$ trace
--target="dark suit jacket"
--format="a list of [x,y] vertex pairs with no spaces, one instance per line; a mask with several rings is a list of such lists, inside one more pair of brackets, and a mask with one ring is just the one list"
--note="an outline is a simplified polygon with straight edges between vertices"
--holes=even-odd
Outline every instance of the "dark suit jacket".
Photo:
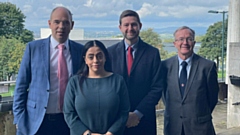
[[203,58],[198,55],[194,54],[192,60],[190,72],[184,94],[182,99],[179,86],[179,64],[177,55],[162,62],[162,67],[163,65],[166,81],[166,88],[164,91],[165,113],[164,116],[164,131],[165,135],[181,135],[182,126],[184,127],[185,135],[215,135],[214,128],[212,122],[212,113],[214,108],[218,101],[218,92],[219,90],[217,78],[217,72],[215,63],[211,61],[207,60]]
[[[26,48],[21,64],[18,74],[18,76],[14,93],[13,111],[14,117],[14,124],[18,124],[18,129],[22,134],[27,135],[32,135],[36,133],[40,126],[44,117],[46,111],[46,107],[48,102],[50,85],[50,38],[46,38],[48,39],[43,39],[35,41],[29,42]],[[69,44],[72,61],[72,68],[73,74],[77,73],[77,72],[80,67],[80,61],[81,53],[83,46],[73,41],[69,40]]]
[[139,125],[133,128],[125,129],[130,131],[135,135],[156,135],[156,123],[155,106],[158,102],[161,96],[162,90],[161,88],[159,67],[161,62],[159,52],[159,50],[144,42],[139,38],[138,46],[133,63],[130,75],[130,78],[127,73],[126,54],[124,40],[108,48],[109,54],[111,59],[113,72],[122,75],[124,78],[128,87],[130,102],[131,109],[130,110],[132,113],[135,109],[139,111],[144,115],[141,120]]

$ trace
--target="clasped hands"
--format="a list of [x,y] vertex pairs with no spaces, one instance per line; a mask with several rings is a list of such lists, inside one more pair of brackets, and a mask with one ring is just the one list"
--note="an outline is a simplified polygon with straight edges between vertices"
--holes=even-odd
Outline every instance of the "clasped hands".
[[[110,132],[108,132],[105,134],[93,133],[90,134],[92,135],[114,135]],[[89,134],[89,130],[88,130],[86,131],[85,131],[83,135],[87,135],[88,132]]]
[[129,112],[129,115],[126,126],[128,127],[126,128],[134,127],[138,125],[140,121],[140,120],[136,113],[132,112]]

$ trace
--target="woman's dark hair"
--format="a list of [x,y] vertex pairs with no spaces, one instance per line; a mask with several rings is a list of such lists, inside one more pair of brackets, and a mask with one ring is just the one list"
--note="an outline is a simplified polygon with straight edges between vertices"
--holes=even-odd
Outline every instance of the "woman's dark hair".
[[105,56],[106,61],[105,62],[104,69],[109,72],[111,72],[111,63],[109,55],[107,50],[103,43],[97,40],[91,40],[93,41],[88,41],[84,46],[83,51],[82,49],[81,62],[81,66],[79,72],[78,70],[78,74],[80,78],[79,81],[80,79],[80,87],[82,90],[82,84],[84,80],[88,75],[89,71],[88,65],[85,63],[85,59],[86,53],[88,50],[90,48],[95,46],[100,48],[103,52]]

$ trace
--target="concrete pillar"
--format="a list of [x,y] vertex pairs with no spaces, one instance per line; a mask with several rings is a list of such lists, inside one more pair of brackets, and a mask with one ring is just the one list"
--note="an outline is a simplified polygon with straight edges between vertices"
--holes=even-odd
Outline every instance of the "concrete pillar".
[[16,129],[14,124],[13,126],[13,116],[11,112],[0,112],[0,135],[15,135],[16,133]]
[[231,84],[229,77],[231,75],[240,76],[240,26],[240,0],[229,0],[228,25],[227,47],[227,53],[226,78],[226,82],[228,85],[228,100],[227,119],[227,127],[229,128],[236,127],[240,127],[240,105],[232,105],[235,103],[240,102],[240,86],[235,85]]

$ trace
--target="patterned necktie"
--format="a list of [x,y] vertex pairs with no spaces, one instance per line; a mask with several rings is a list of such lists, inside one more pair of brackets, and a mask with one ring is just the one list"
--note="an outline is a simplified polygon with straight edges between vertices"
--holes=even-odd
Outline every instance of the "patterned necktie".
[[180,64],[182,65],[182,69],[180,75],[179,81],[181,93],[182,97],[183,97],[185,89],[185,88],[187,81],[187,68],[186,70],[187,65],[188,65],[186,61],[184,61]]
[[63,52],[65,48],[65,45],[63,44],[59,44],[58,47],[59,51],[58,58],[58,71],[59,87],[59,107],[62,112],[63,104],[63,100],[67,84],[68,80],[68,71],[67,66],[66,59]]
[[129,46],[128,48],[127,57],[127,61],[128,73],[129,77],[130,75],[131,69],[133,61],[133,57],[132,52],[133,51],[132,47]]

